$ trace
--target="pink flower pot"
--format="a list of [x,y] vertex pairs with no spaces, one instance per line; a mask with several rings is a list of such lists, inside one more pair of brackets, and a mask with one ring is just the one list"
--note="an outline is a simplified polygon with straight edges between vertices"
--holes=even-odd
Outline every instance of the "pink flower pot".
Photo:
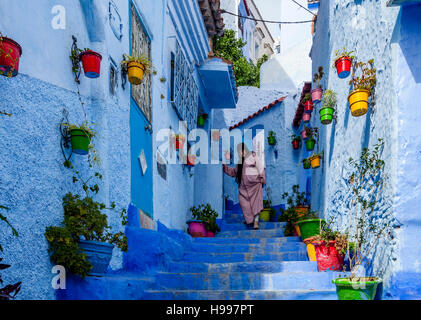
[[311,114],[309,113],[304,113],[303,116],[302,120],[306,123],[307,123],[309,122],[311,118]]
[[323,92],[324,91],[320,88],[315,88],[317,89],[313,89],[311,92],[313,102],[317,102],[321,101]]
[[213,232],[209,231],[207,231],[207,237],[214,238],[215,236],[215,234]]
[[198,221],[190,221],[189,223],[188,221],[189,227],[189,234],[193,237],[207,237],[207,232],[203,223]]
[[339,254],[335,247],[335,241],[331,241],[327,244],[323,241],[321,242],[311,242],[315,247],[317,263],[319,272],[326,271],[341,271],[343,268],[344,256]]
[[306,130],[302,130],[304,131],[301,131],[301,135],[303,140],[308,138],[306,134]]

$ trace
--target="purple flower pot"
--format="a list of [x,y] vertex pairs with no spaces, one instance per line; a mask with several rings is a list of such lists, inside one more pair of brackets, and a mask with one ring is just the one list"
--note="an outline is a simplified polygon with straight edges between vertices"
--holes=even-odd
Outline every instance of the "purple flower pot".
[[196,220],[192,220],[187,222],[189,226],[189,234],[193,237],[207,237],[207,232],[204,225],[202,221]]

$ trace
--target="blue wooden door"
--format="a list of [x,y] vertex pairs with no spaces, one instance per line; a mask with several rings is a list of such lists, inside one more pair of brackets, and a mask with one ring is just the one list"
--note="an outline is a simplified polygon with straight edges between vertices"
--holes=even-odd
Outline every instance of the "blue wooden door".
[[[130,112],[131,158],[131,202],[138,208],[151,217],[153,217],[153,165],[152,142],[152,83],[151,74],[145,75],[140,85],[131,85]],[[130,45],[131,55],[137,56],[146,55],[151,59],[151,39],[135,6],[130,1],[130,26],[131,40]]]

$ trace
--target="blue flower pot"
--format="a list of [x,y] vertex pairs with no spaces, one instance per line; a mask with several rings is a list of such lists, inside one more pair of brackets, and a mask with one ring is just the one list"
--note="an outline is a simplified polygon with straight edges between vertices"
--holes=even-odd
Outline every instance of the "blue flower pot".
[[79,242],[79,246],[82,250],[87,256],[88,261],[90,262],[93,267],[90,271],[88,275],[95,276],[103,276],[106,272],[110,262],[114,245],[107,243],[94,241],[90,241],[80,240]]

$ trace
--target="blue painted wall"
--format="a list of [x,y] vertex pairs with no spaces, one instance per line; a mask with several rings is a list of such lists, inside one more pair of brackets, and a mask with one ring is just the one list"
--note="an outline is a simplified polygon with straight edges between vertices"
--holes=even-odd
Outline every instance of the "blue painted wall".
[[[415,240],[420,231],[420,224],[415,204],[421,202],[416,191],[420,184],[420,174],[416,168],[421,148],[417,116],[413,111],[420,85],[419,72],[421,67],[420,60],[420,5],[396,7],[386,7],[386,1],[360,1],[356,2],[321,2],[311,54],[314,73],[320,65],[324,67],[326,74],[323,84],[325,88],[333,89],[338,94],[337,122],[327,126],[321,125],[318,117],[313,117],[312,124],[321,127],[321,142],[325,153],[324,170],[314,171],[312,175],[312,207],[321,209],[328,218],[333,215],[338,217],[337,226],[340,230],[343,226],[341,220],[346,218],[348,196],[345,192],[345,182],[350,173],[346,165],[349,157],[357,158],[364,147],[370,147],[377,142],[377,138],[383,138],[386,142],[382,157],[386,162],[387,183],[382,195],[377,213],[379,221],[390,222],[395,226],[402,225],[393,232],[394,240],[387,244],[380,240],[373,263],[373,268],[367,272],[381,276],[385,281],[385,298],[406,299],[419,297],[420,252]],[[350,115],[347,99],[350,88],[348,84],[349,78],[343,80],[338,78],[335,70],[331,67],[334,57],[334,51],[344,47],[354,51],[360,61],[367,61],[373,57],[377,71],[377,83],[375,97],[376,106],[363,117],[355,118]]]

